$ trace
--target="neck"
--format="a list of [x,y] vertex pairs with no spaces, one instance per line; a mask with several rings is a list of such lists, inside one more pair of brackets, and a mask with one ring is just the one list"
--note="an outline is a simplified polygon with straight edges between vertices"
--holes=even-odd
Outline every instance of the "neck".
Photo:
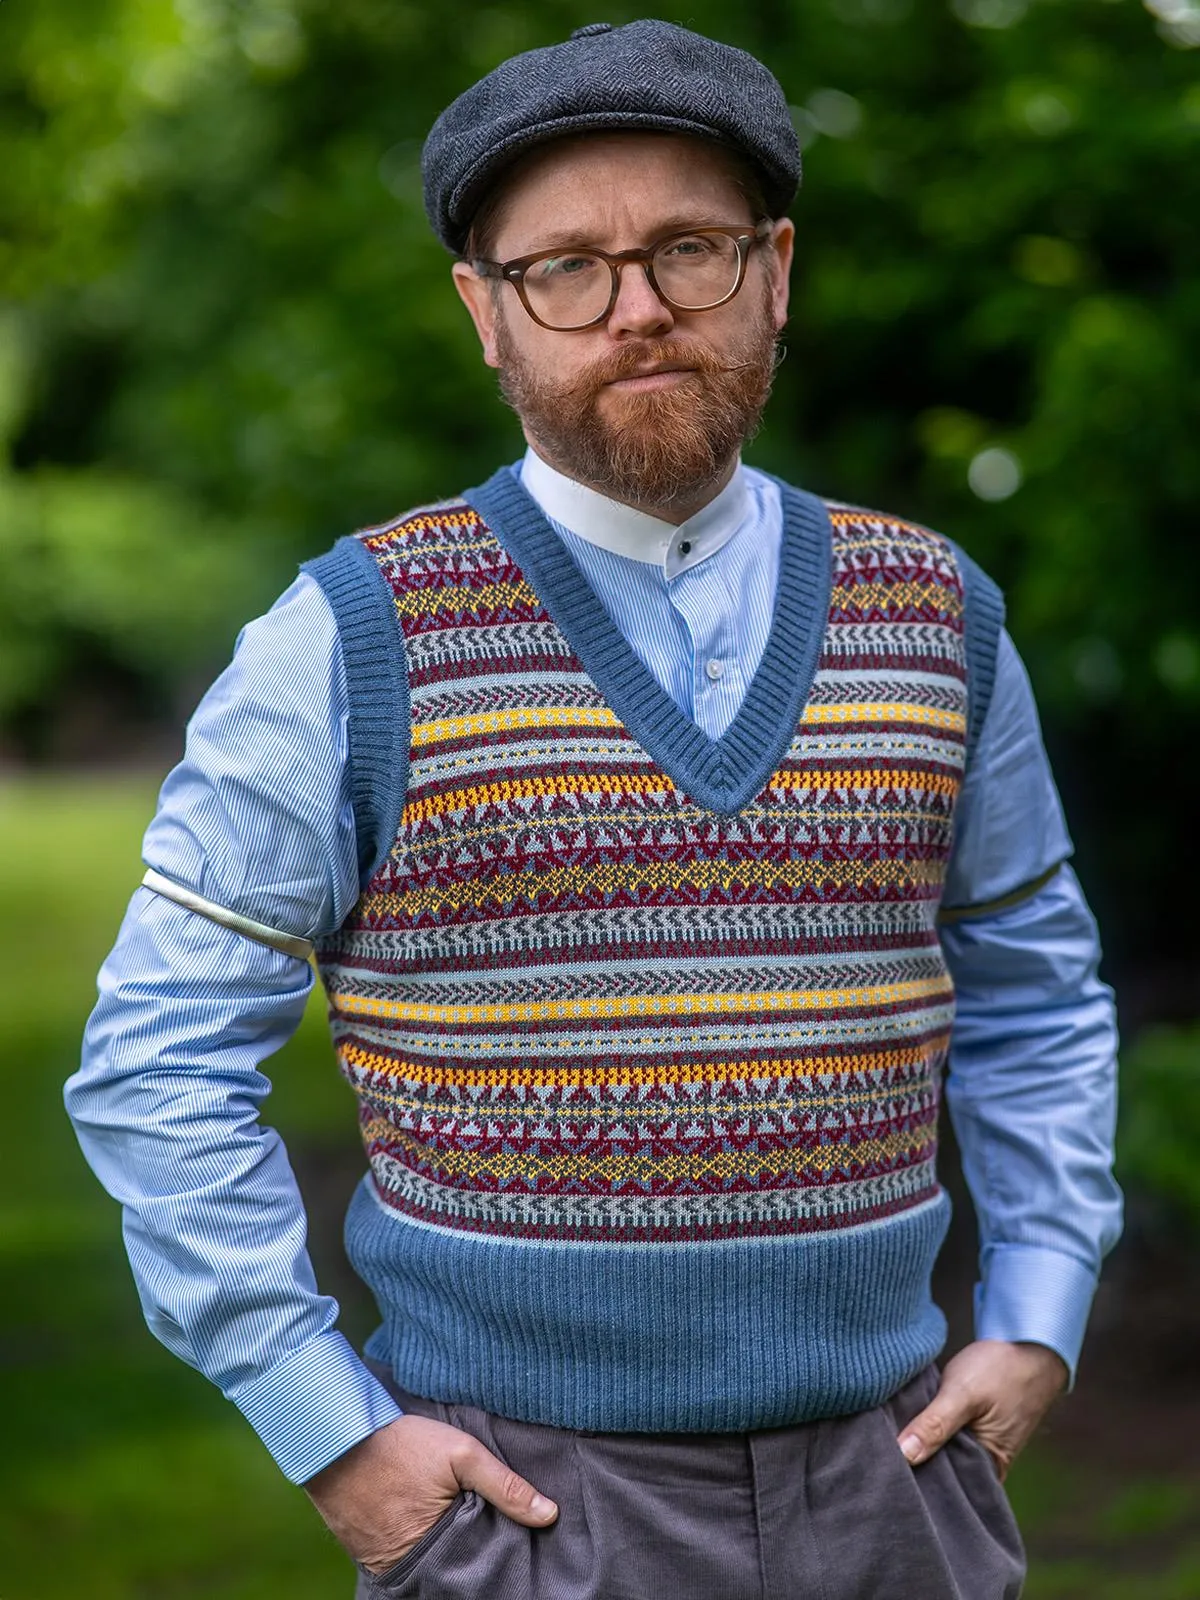
[[583,478],[526,428],[524,432],[528,444],[545,462],[557,471],[601,495],[664,522],[678,526],[695,515],[719,495],[730,481],[739,461],[739,455],[736,451],[720,468],[717,473],[699,483],[689,483],[685,490],[664,499],[635,497],[615,489],[612,484]]

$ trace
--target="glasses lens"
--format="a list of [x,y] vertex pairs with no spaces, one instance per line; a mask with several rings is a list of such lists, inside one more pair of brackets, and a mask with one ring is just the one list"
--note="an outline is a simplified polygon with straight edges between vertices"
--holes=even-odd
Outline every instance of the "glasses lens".
[[524,275],[524,287],[530,305],[538,317],[549,326],[563,330],[585,325],[601,316],[607,307],[611,292],[611,272],[605,260],[585,252],[576,251],[571,254],[542,258],[527,268]]
[[664,295],[679,308],[700,309],[716,304],[731,294],[737,282],[740,263],[738,248],[734,239],[726,235],[698,233],[674,238],[663,243],[653,256],[653,269],[656,281]]

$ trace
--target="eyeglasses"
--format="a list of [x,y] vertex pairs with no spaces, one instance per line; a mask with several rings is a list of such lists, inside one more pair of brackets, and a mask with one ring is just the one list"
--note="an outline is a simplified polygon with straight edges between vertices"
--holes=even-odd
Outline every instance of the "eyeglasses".
[[470,264],[478,275],[511,282],[531,319],[550,331],[578,331],[608,320],[619,295],[621,266],[629,263],[643,266],[651,287],[660,300],[674,311],[700,311],[715,308],[735,298],[744,282],[750,249],[768,239],[773,224],[766,218],[757,225],[705,226],[667,236],[646,247],[612,254],[591,248],[545,250],[503,263],[477,259]]

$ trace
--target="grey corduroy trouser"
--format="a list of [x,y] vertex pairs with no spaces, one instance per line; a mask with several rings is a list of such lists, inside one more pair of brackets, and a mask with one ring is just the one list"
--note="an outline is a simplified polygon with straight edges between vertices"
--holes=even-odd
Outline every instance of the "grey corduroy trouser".
[[473,1493],[463,1494],[398,1566],[379,1577],[360,1570],[356,1600],[693,1600],[1017,1600],[1025,1574],[1024,1550],[1007,1498],[983,1446],[962,1432],[925,1466],[911,1469],[896,1445],[897,1432],[931,1399],[939,1380],[931,1366],[880,1408],[851,1417],[743,1434],[630,1435],[577,1432],[506,1420],[468,1406],[444,1405],[394,1391],[403,1409],[441,1420],[471,1433],[561,1507],[555,1525],[537,1532],[515,1524]]

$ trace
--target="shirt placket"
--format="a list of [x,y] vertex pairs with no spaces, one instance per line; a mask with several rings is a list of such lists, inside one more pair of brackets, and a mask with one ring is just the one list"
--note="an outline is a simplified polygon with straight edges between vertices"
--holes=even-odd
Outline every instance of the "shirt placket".
[[691,648],[690,713],[700,728],[711,738],[720,738],[738,711],[745,688],[726,587],[721,581],[715,562],[703,561],[672,578],[667,586],[671,606],[686,626]]

